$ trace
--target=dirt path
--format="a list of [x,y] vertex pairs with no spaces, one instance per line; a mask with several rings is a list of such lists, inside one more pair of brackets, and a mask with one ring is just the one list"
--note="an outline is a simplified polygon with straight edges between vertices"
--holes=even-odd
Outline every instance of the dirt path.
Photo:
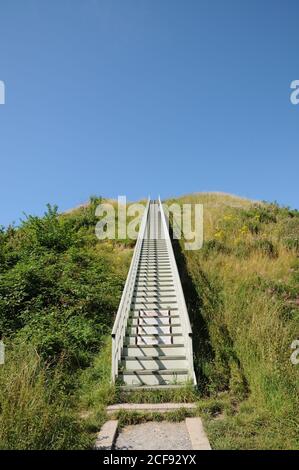
[[115,449],[132,450],[188,450],[192,449],[191,443],[185,422],[177,423],[165,422],[150,422],[126,427],[122,429],[116,441]]

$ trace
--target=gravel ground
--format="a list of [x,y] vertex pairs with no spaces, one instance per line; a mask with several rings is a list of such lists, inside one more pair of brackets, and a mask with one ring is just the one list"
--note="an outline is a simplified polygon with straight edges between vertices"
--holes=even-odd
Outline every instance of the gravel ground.
[[185,422],[177,423],[165,422],[150,422],[137,425],[128,426],[122,429],[116,441],[115,449],[132,450],[191,450],[192,448]]

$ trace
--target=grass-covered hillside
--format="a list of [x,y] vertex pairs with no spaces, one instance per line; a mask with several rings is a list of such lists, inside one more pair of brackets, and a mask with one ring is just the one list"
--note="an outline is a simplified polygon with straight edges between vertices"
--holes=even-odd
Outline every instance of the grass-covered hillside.
[[88,369],[97,354],[102,350],[113,323],[131,258],[132,242],[99,242],[95,235],[95,225],[98,220],[95,216],[95,209],[100,199],[92,198],[89,205],[59,216],[56,208],[49,207],[44,217],[29,217],[16,229],[11,227],[0,231],[0,334],[6,346],[6,361],[0,368],[0,449],[23,448],[51,449],[88,447],[91,441],[80,419],[81,393],[80,386],[84,387],[81,371]]
[[6,346],[5,364],[0,366],[0,449],[49,449],[90,448],[96,431],[105,418],[104,405],[122,400],[197,400],[199,413],[204,417],[213,448],[298,448],[299,404],[298,397],[299,367],[290,362],[291,342],[299,336],[299,213],[271,204],[255,204],[246,200],[223,194],[197,194],[174,200],[178,202],[199,202],[204,204],[204,224],[205,242],[202,250],[184,252],[183,243],[174,245],[193,328],[195,360],[199,389],[196,393],[187,389],[172,395],[133,395],[125,397],[110,384],[110,334],[135,243],[131,241],[99,241],[95,235],[95,208],[101,199],[91,198],[90,204],[59,216],[56,208],[50,206],[43,217],[27,217],[18,228],[9,227],[0,231],[0,335]]
[[246,200],[222,194],[199,194],[180,198],[179,203],[197,202],[204,204],[204,245],[202,250],[181,252],[180,262],[187,300],[195,334],[194,346],[196,354],[196,365],[203,393],[218,398],[211,404],[212,414],[208,412],[208,430],[212,444],[217,448],[299,448],[299,365],[293,365],[290,360],[292,341],[299,338],[299,212],[280,207],[276,204],[255,204]]

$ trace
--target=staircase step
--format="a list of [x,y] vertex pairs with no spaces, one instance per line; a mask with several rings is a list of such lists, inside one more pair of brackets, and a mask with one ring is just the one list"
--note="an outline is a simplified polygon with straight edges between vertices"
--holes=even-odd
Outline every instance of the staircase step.
[[174,356],[170,357],[166,356],[153,357],[149,356],[145,357],[129,357],[123,356],[120,362],[120,367],[126,371],[133,370],[158,370],[181,369],[187,369],[187,361],[185,356]]
[[147,302],[143,301],[145,302],[133,302],[131,306],[131,308],[135,310],[148,309],[168,309],[172,308],[177,307],[177,301],[171,301],[165,302],[165,303],[160,301],[158,302]]
[[137,271],[137,279],[142,278],[153,278],[155,279],[160,278],[165,280],[166,279],[164,278],[173,280],[173,277],[171,271],[165,273],[161,273],[157,271],[153,272],[148,272],[148,270],[144,271],[146,272],[141,272]]
[[156,345],[158,346],[148,345],[139,346],[133,345],[128,345],[123,348],[123,356],[128,357],[134,357],[163,356],[171,357],[172,356],[179,356],[183,354],[185,350],[184,344],[177,344],[173,345]]
[[167,294],[159,293],[161,294],[147,293],[138,293],[138,295],[133,295],[133,299],[134,303],[143,302],[155,302],[153,303],[160,302],[171,302],[177,301],[177,298],[175,294],[170,295],[166,293]]
[[138,315],[134,315],[130,316],[128,321],[131,326],[139,324],[142,325],[153,325],[157,324],[162,325],[177,324],[181,324],[180,321],[180,316],[178,315],[161,316],[145,317],[141,317]]
[[139,316],[143,317],[156,316],[160,317],[163,316],[169,316],[176,315],[178,314],[178,310],[177,308],[163,309],[153,308],[155,309],[134,309],[130,311],[131,316],[134,317]]
[[[167,390],[184,389],[185,385],[185,383],[180,383],[182,384],[170,385],[149,385],[138,386],[138,391],[156,391]],[[122,385],[121,387],[122,391],[127,392],[135,391],[136,389],[136,385]]]
[[[168,290],[162,291],[151,291],[145,290],[147,291],[142,291],[140,292],[140,288],[145,286],[140,286],[139,288],[138,286],[138,291],[143,295],[146,293],[148,293],[148,295],[152,297],[156,297],[157,295],[161,295],[166,296],[164,295],[172,296],[176,295],[175,291],[171,290],[170,293]],[[133,294],[134,294],[138,293],[134,291]]]
[[142,266],[146,268],[151,267],[164,266],[171,267],[171,265],[169,259],[160,259],[160,257],[156,258],[146,258],[142,259],[138,265],[138,267]]
[[182,340],[182,334],[174,334],[152,335],[145,335],[147,334],[139,335],[126,335],[124,345],[137,345],[141,346],[146,345],[154,345],[158,346],[166,344],[181,344]]
[[144,269],[138,269],[138,271],[137,275],[140,276],[165,276],[172,277],[171,269],[169,268],[165,269],[161,268],[157,269],[154,268],[150,269],[142,268]]
[[177,325],[181,325],[181,320],[179,315],[160,316],[146,317],[141,317],[138,315],[131,315],[128,320],[128,323],[130,326],[134,326],[138,324],[141,325],[172,325],[176,324]]
[[157,261],[167,260],[168,261],[170,260],[169,255],[167,251],[143,251],[141,252],[140,261],[142,261],[147,259],[151,259]]
[[[156,274],[154,275],[156,276],[150,276],[155,278],[146,280],[145,277],[144,273],[140,273],[140,275],[137,271],[136,276],[136,283],[134,284],[147,283],[151,283],[155,285],[161,285],[174,284],[174,279],[172,275],[170,277],[168,274],[168,279],[158,278]],[[140,276],[140,280],[139,278]]]
[[169,255],[167,251],[151,251],[153,252],[147,251],[142,251],[141,254],[139,262],[145,261],[166,262],[170,262],[170,260]]
[[153,253],[162,252],[168,254],[168,251],[166,246],[164,245],[165,246],[160,245],[162,246],[148,246],[142,247],[142,249],[141,253],[150,252],[148,253]]
[[135,285],[135,289],[143,288],[144,289],[155,288],[153,289],[161,290],[169,288],[172,290],[174,289],[174,281],[172,280],[167,282],[163,281],[157,281],[159,282],[153,281],[151,281],[147,282],[143,280],[139,280],[141,281],[137,281]]
[[158,250],[152,249],[143,249],[141,252],[141,257],[146,256],[158,257],[157,256],[157,255],[167,257],[169,258],[169,254],[167,250],[161,249],[156,249]]
[[124,371],[120,372],[119,376],[121,380],[123,380],[124,384],[129,385],[175,385],[181,383],[186,383],[189,377],[188,370],[182,369],[183,370],[177,369],[178,370],[153,371]]
[[134,293],[151,294],[155,295],[156,294],[167,294],[176,295],[176,293],[174,287],[171,287],[163,286],[159,288],[155,286],[146,287],[144,286],[136,286],[134,290]]
[[130,336],[133,335],[157,335],[174,334],[178,334],[182,333],[182,330],[181,325],[158,325],[154,326],[150,325],[147,325],[143,326],[139,325],[137,326],[133,326],[128,328],[128,333]]
[[147,264],[142,264],[138,266],[138,272],[145,271],[156,271],[154,272],[161,271],[170,271],[171,273],[171,267],[170,265],[166,263],[164,264],[155,265],[152,263]]
[[145,326],[172,325],[171,321],[172,321],[177,324],[179,324],[178,321],[179,323],[178,317],[172,320],[170,316],[166,317],[144,317],[130,318],[129,321],[129,325],[131,326],[135,326],[139,325],[141,326]]

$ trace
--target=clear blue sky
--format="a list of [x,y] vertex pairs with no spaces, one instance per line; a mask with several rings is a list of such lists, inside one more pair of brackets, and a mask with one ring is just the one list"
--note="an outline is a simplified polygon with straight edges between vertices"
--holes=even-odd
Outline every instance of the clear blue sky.
[[149,195],[164,197],[205,190],[229,192],[256,199],[273,200],[299,208],[299,107],[290,104],[290,82],[299,78],[299,1],[292,0],[0,0],[0,79],[6,83],[6,104],[0,107],[0,225],[19,220],[23,212],[41,215],[47,202],[58,204],[61,210],[73,207],[95,194],[113,197],[124,193],[130,200]]

